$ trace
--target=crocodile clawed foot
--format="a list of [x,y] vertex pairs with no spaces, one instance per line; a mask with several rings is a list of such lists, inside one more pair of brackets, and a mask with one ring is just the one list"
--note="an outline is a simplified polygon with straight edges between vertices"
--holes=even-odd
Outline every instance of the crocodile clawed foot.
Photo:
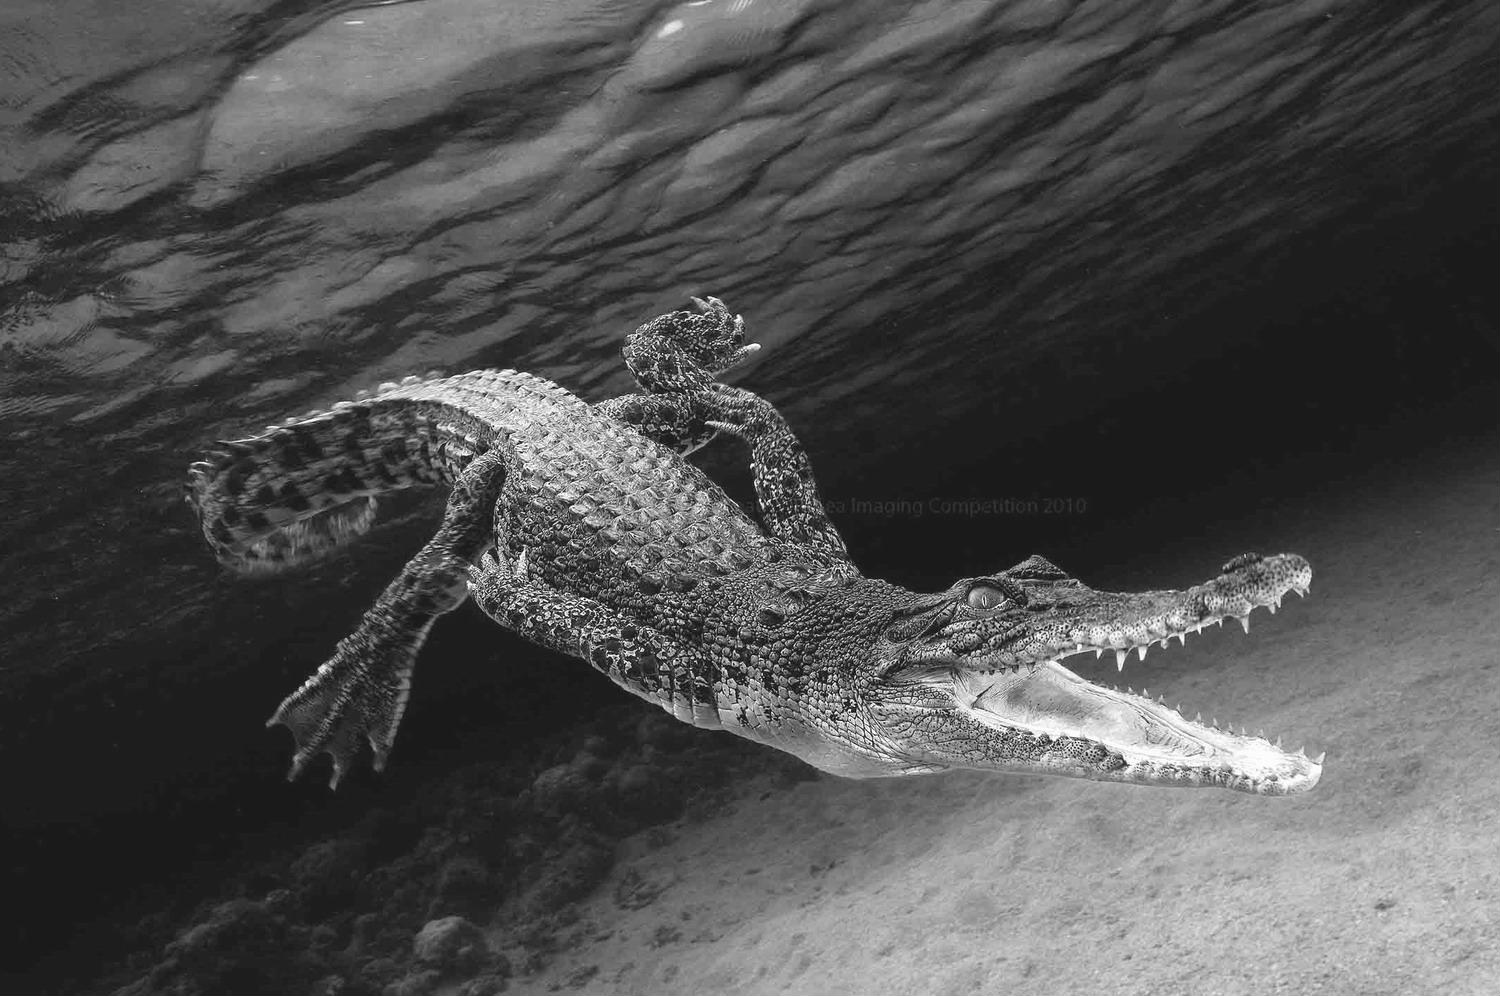
[[528,552],[523,548],[512,562],[501,557],[497,549],[492,546],[484,551],[475,563],[468,568],[467,576],[470,586],[486,576],[493,575],[519,581],[528,581],[530,576]]
[[744,343],[745,324],[742,316],[731,313],[720,299],[710,296],[705,299],[693,297],[693,302],[705,316],[716,323],[718,333],[707,345],[708,353],[702,357],[705,366],[716,375],[722,374],[737,366],[761,348],[759,343]]
[[266,726],[285,725],[292,733],[297,747],[287,778],[294,781],[321,752],[331,756],[333,768],[328,787],[335,790],[355,758],[361,739],[368,742],[374,754],[373,767],[377,772],[384,770],[410,690],[410,676],[417,648],[396,640],[374,645],[359,638],[360,632],[342,642],[334,655],[301,687],[282,701]]
[[721,300],[711,297],[705,299],[693,298],[697,311],[676,311],[658,317],[640,327],[627,338],[626,362],[641,381],[653,390],[700,389],[715,377],[735,367],[759,349],[759,345],[744,343],[745,325],[742,317],[731,313]]

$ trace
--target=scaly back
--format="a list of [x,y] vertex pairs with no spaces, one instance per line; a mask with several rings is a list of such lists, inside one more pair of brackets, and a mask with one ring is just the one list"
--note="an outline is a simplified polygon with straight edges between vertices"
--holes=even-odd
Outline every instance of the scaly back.
[[624,566],[632,574],[666,577],[737,570],[766,558],[766,535],[713,482],[681,457],[606,416],[555,383],[523,372],[482,370],[447,378],[407,378],[350,401],[273,426],[261,435],[220,443],[221,449],[191,468],[187,497],[201,517],[206,538],[222,562],[239,571],[281,570],[319,557],[372,527],[378,495],[407,488],[448,485],[475,456],[500,446],[510,469],[497,518],[497,537],[514,555],[522,551],[550,582],[581,592],[611,581]]

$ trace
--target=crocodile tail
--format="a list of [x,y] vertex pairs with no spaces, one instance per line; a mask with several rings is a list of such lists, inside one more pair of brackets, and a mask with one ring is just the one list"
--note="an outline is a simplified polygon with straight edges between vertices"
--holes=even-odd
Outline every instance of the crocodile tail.
[[450,483],[450,456],[445,445],[435,442],[437,431],[433,421],[409,409],[377,402],[340,404],[333,409],[273,427],[260,436],[221,442],[208,458],[190,466],[185,498],[199,515],[204,535],[222,564],[240,573],[272,573],[313,561],[371,529],[376,519],[377,495],[409,488]]

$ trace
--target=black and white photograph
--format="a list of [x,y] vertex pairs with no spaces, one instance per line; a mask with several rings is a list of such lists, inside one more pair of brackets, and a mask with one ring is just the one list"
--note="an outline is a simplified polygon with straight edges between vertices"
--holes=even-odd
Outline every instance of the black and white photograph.
[[107,996],[1494,996],[1500,988],[1500,5],[1466,0],[0,0],[0,897],[0,995]]

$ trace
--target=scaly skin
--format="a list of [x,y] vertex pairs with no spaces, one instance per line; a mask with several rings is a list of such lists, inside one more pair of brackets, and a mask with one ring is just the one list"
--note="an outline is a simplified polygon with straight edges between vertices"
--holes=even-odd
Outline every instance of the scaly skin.
[[[320,556],[370,527],[378,494],[405,487],[446,484],[452,488],[443,524],[325,663],[271,718],[295,734],[294,778],[318,752],[331,754],[335,786],[365,738],[383,768],[408,695],[414,659],[434,619],[471,596],[491,618],[534,641],[586,661],[626,689],[699,727],[718,728],[792,753],[824,770],[851,777],[915,774],[958,768],[1027,771],[1160,785],[1216,786],[1273,796],[1316,785],[1322,762],[1185,718],[1159,701],[1087,683],[1057,662],[1073,654],[1138,651],[1263,606],[1274,609],[1289,590],[1305,594],[1312,573],[1301,557],[1241,555],[1210,582],[1183,590],[1124,594],[1093,591],[1038,556],[991,576],[962,580],[943,593],[923,595],[860,574],[823,508],[806,454],[777,411],[760,397],[714,379],[756,348],[742,345],[743,322],[712,298],[650,322],[629,336],[624,356],[644,392],[590,406],[548,381],[510,370],[384,385],[368,397],[234,441],[191,469],[188,496],[219,559],[239,571],[277,570]],[[682,455],[724,430],[748,442],[762,524],[757,524]]]

